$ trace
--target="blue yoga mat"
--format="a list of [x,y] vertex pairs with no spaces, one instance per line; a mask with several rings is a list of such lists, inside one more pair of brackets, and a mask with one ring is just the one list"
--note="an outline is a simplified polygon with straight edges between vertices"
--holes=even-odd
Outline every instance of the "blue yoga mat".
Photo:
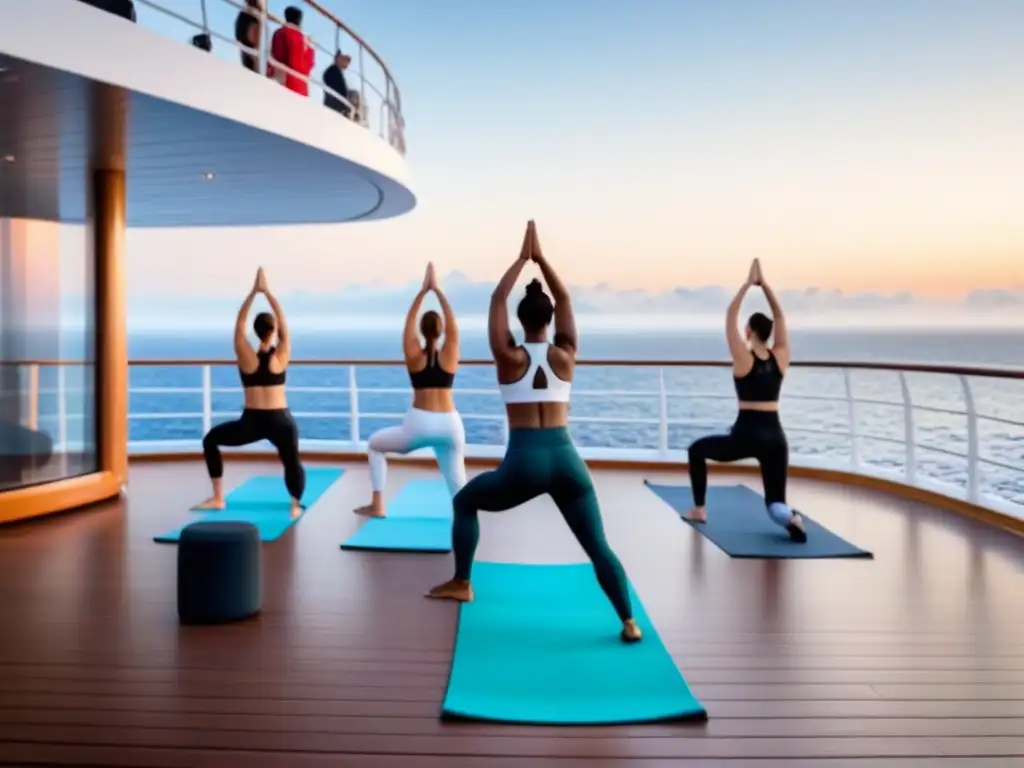
[[451,551],[452,502],[446,483],[442,479],[425,478],[409,481],[387,506],[387,518],[369,518],[351,537],[341,544],[341,549],[428,552],[445,553]]
[[619,640],[620,622],[598,584],[591,564],[555,565],[529,565],[476,562],[473,572],[474,601],[461,606],[450,678],[441,716],[446,717],[538,725],[590,725],[637,723],[682,719],[706,719],[707,712],[691,691],[659,637],[635,592],[630,588],[635,619],[645,635],[641,642],[629,645]]
[[706,504],[707,523],[693,523],[682,517],[694,506],[690,486],[658,485],[645,480],[645,484],[689,524],[730,556],[736,558],[787,559],[872,558],[872,553],[857,547],[812,520],[801,511],[807,538],[805,543],[793,542],[786,531],[772,522],[767,513],[764,498],[751,488],[741,485],[712,485],[708,487]]
[[[278,538],[307,513],[309,508],[343,475],[344,469],[328,468],[315,468],[306,471],[306,486],[302,502],[308,509],[299,518],[292,518],[290,514],[291,499],[280,475],[251,477],[226,496],[226,506],[225,510],[203,511],[204,514],[186,523],[215,521],[224,522],[249,522],[258,527],[262,541],[272,541]],[[155,537],[154,541],[160,543],[177,543],[184,525]]]

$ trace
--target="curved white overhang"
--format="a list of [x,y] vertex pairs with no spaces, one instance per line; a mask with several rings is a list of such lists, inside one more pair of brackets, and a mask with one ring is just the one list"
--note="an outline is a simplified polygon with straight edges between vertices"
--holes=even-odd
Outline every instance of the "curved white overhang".
[[96,147],[112,129],[108,121],[112,103],[124,111],[125,149],[122,158],[103,157],[102,165],[122,161],[128,177],[128,225],[132,227],[239,226],[330,223],[391,218],[409,212],[416,204],[405,159],[383,139],[313,100],[292,93],[271,80],[89,6],[67,0],[0,1],[0,10],[0,125],[0,217],[83,222],[86,209],[84,172],[96,163]]

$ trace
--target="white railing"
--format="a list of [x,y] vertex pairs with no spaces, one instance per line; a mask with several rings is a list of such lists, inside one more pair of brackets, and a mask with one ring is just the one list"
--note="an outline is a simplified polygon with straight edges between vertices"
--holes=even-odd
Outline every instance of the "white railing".
[[[257,73],[265,77],[268,63],[310,85],[310,98],[328,94],[341,102],[349,109],[350,118],[339,115],[339,119],[350,119],[373,131],[404,156],[406,148],[405,128],[400,91],[387,65],[377,52],[347,25],[319,3],[308,0],[295,0],[294,5],[305,10],[302,30],[317,54],[314,69],[308,76],[293,70],[270,56],[271,36],[285,22],[266,10],[266,0],[262,1],[260,10],[250,10],[260,21],[260,38],[258,47],[245,46],[234,39],[234,27],[236,14],[248,8],[244,0],[136,0],[138,23],[166,35],[175,26],[181,27],[181,43],[189,45],[189,38],[197,34],[206,35],[216,56],[226,52],[239,64],[243,51],[257,60]],[[338,49],[351,56],[351,65],[344,71],[349,93],[337,93],[314,74],[332,64]],[[151,17],[155,23],[146,23]],[[354,91],[359,97],[350,97]]]
[[[781,406],[794,465],[845,470],[903,482],[1024,518],[1024,371],[962,367],[819,362],[795,364],[788,375]],[[736,413],[728,364],[720,362],[660,362],[580,361],[570,423],[584,458],[629,461],[685,461],[687,444],[703,433],[727,428]],[[289,399],[307,451],[363,452],[371,432],[399,421],[412,398],[403,367],[395,361],[293,361],[290,371]],[[201,436],[213,425],[236,417],[243,403],[235,367],[228,361],[134,361],[129,368],[129,449],[131,454],[199,452]],[[75,393],[67,382],[73,371],[80,380],[81,365],[40,362],[22,364],[25,425],[50,433],[60,451],[80,447],[81,422],[90,412],[88,399]],[[490,361],[462,362],[454,396],[467,428],[469,456],[496,457],[502,455],[508,430]]]

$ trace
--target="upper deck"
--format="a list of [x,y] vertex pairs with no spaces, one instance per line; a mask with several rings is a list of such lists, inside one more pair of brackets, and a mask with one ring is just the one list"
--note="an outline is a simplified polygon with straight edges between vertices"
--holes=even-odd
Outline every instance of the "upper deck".
[[[0,217],[81,223],[87,219],[86,171],[93,166],[126,171],[128,227],[248,226],[344,222],[391,218],[411,211],[416,202],[405,157],[406,136],[400,91],[382,56],[317,2],[296,3],[305,10],[304,27],[316,57],[310,76],[289,69],[269,55],[271,37],[282,23],[274,14],[259,13],[260,42],[256,47],[246,48],[234,40],[234,20],[244,3],[227,0],[182,3],[135,0],[138,24],[87,4],[68,0],[35,0],[30,3],[6,3],[0,33],[0,81],[4,105],[0,125]],[[337,94],[322,83],[322,74],[339,48],[353,57],[346,75],[349,94]],[[309,88],[308,96],[294,92],[264,75],[268,64],[286,71]],[[194,34],[207,35],[214,45],[212,53],[188,44]],[[242,53],[252,55],[257,72],[242,67]],[[343,111],[324,106],[324,94],[332,96]]]

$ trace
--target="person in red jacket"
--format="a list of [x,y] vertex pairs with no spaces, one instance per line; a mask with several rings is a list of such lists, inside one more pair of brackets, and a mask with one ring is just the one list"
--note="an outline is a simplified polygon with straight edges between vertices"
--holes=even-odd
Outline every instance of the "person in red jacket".
[[[273,33],[270,54],[272,61],[268,61],[267,74],[294,92],[305,96],[309,94],[308,77],[314,66],[315,50],[301,30],[302,12],[298,7],[288,6],[284,14],[286,24]],[[289,69],[273,66],[273,60]]]

